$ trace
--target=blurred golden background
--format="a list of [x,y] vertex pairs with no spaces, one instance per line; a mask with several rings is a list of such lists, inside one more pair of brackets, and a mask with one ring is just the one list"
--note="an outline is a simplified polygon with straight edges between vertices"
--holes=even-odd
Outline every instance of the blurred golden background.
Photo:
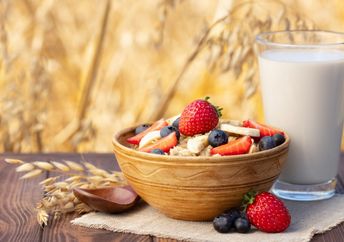
[[158,1],[112,0],[0,0],[0,151],[28,152],[75,151],[81,152],[90,151],[108,152],[112,151],[111,138],[115,131],[138,122],[145,122],[162,116],[167,117],[178,114],[187,103],[196,98],[210,96],[213,103],[223,107],[225,117],[236,119],[251,118],[263,120],[255,55],[254,36],[261,31],[292,29],[324,29],[344,32],[344,1],[340,0],[285,0],[281,1],[271,0],[242,1],[236,0],[162,0]]

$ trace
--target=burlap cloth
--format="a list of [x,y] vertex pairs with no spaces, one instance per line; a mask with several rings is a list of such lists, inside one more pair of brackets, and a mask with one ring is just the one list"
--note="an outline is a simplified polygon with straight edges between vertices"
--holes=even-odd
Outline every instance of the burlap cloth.
[[151,207],[142,203],[133,210],[124,214],[114,215],[99,213],[90,213],[75,219],[70,223],[77,225],[92,228],[104,229],[117,232],[124,232],[147,235],[191,241],[238,241],[242,242],[249,241],[279,241],[308,241],[312,238],[314,234],[324,232],[344,221],[344,195],[337,195],[331,199],[314,202],[297,202],[285,201],[292,217],[292,223],[286,232],[275,234],[269,234],[254,230],[248,234],[242,234],[236,233],[222,234],[218,233],[214,230],[211,222],[189,222],[176,220],[168,218]]

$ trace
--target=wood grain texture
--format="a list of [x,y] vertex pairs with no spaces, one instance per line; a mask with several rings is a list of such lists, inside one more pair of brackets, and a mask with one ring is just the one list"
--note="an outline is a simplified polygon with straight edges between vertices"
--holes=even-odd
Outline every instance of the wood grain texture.
[[[37,183],[41,179],[37,178],[26,180],[19,180],[19,177],[24,175],[14,172],[14,166],[3,162],[4,156],[0,154],[0,231],[0,241],[40,241],[42,234],[42,230],[36,221],[36,214],[34,210],[35,205],[42,195],[40,189],[37,189]],[[35,156],[19,156],[29,161],[34,160]],[[45,177],[46,173],[39,176]]]
[[129,210],[137,204],[141,199],[132,188],[131,186],[127,185],[122,187],[117,186],[108,188],[87,189],[83,188],[74,188],[73,190],[74,196],[78,198],[82,202],[86,204],[91,208],[97,211],[108,213],[119,213],[124,211]]
[[[15,173],[13,166],[0,162],[0,182],[1,186],[0,193],[1,198],[0,203],[0,241],[77,241],[96,241],[139,241],[172,242],[176,242],[177,240],[138,235],[119,233],[103,230],[85,228],[71,225],[70,220],[78,215],[69,215],[53,222],[42,230],[37,223],[35,215],[32,209],[40,198],[41,193],[37,186],[39,178],[25,181],[18,181],[19,175]],[[27,161],[36,160],[61,160],[66,159],[76,161],[84,159],[93,163],[102,168],[112,170],[119,170],[118,164],[115,161],[113,154],[86,154],[82,156],[79,154],[71,154],[52,153],[48,154],[0,154],[0,161],[5,157],[21,158]],[[311,242],[333,242],[344,241],[344,222],[342,224],[323,234],[315,235]],[[338,178],[337,191],[344,194],[344,154],[342,154]]]
[[[79,215],[69,215],[57,221],[53,221],[53,223],[48,227],[44,228],[42,237],[42,241],[64,241],[68,242],[77,241],[88,242],[95,241],[93,242],[106,241],[151,241],[150,236],[144,236],[131,234],[117,233],[105,230],[101,230],[89,229],[78,226],[71,225],[70,220],[78,216]],[[74,154],[65,154],[63,155],[53,155],[51,156],[47,155],[47,159],[53,159],[59,161],[63,160],[82,161],[86,161],[104,169],[111,170],[119,170],[118,164],[115,160],[114,155],[84,154],[86,155]],[[50,173],[49,176],[53,176],[58,175],[55,173]]]

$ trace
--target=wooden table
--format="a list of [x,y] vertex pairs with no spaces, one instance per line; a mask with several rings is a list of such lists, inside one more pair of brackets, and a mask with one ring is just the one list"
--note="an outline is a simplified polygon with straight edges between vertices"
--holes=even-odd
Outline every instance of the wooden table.
[[[77,161],[81,160],[81,154],[59,153],[51,153],[47,154],[0,154],[0,217],[0,242],[15,241],[78,241],[161,241],[176,241],[172,240],[163,239],[152,236],[117,233],[104,230],[90,229],[77,226],[72,226],[69,221],[76,216],[71,214],[54,221],[43,229],[37,224],[34,209],[35,205],[43,195],[37,185],[39,181],[50,176],[49,171],[36,178],[25,180],[18,179],[22,174],[16,173],[14,165],[10,165],[3,162],[3,158],[18,158],[26,161],[49,160],[54,160],[59,161],[63,159]],[[115,168],[119,169],[117,162],[112,154],[100,154],[90,153],[82,155],[85,159],[102,168],[112,170]],[[344,223],[328,232],[315,236],[312,241],[336,242],[340,241],[344,241]],[[339,171],[337,190],[340,193],[344,193],[344,152],[341,157],[341,163]]]

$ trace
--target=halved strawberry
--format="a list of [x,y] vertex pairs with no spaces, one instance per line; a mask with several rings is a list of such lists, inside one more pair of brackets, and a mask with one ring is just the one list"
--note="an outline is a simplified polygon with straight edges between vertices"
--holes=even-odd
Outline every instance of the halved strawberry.
[[161,119],[153,123],[149,128],[138,134],[134,136],[127,139],[127,141],[128,143],[138,145],[143,137],[148,133],[152,131],[159,130],[166,126],[168,126],[168,124],[165,120]]
[[244,136],[236,140],[229,142],[228,143],[211,149],[210,153],[213,155],[215,154],[219,154],[223,156],[228,155],[235,155],[244,154],[248,153],[250,148],[252,144],[252,140],[250,136]]
[[273,128],[263,124],[261,124],[251,120],[246,120],[244,121],[243,122],[243,127],[259,129],[260,131],[260,138],[264,137],[265,136],[271,136],[277,133],[284,135],[284,132],[280,130]]
[[176,132],[172,132],[172,133],[165,137],[159,140],[155,143],[151,145],[144,147],[138,150],[141,151],[146,152],[150,152],[154,149],[160,149],[165,152],[169,152],[169,150],[178,144],[178,140],[176,134]]

